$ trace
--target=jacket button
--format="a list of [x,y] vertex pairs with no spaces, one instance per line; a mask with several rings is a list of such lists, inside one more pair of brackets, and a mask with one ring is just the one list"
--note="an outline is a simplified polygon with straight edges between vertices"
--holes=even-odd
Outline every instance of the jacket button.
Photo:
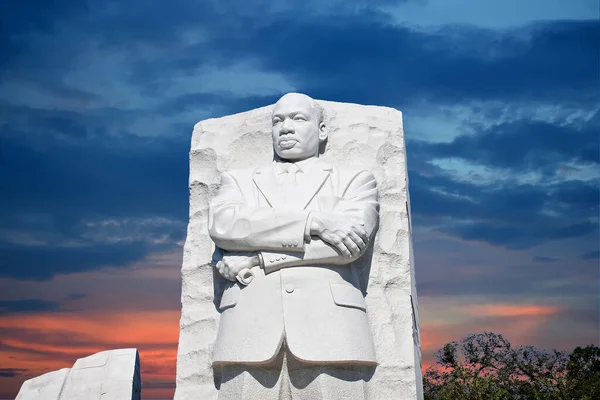
[[293,284],[286,284],[285,286],[285,290],[287,293],[291,293],[293,292],[295,288]]

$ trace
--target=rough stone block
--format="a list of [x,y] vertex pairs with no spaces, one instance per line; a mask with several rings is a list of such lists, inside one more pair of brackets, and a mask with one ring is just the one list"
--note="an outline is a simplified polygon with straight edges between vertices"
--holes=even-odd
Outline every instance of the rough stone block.
[[88,357],[78,359],[72,367],[48,373],[24,382],[15,400],[141,400],[141,381],[139,355],[136,349],[116,349],[97,353]]
[[[410,210],[404,136],[401,112],[390,108],[343,103],[318,101],[325,109],[325,122],[330,132],[323,159],[341,168],[366,169],[373,171],[378,184],[380,209],[379,230],[375,239],[370,269],[357,268],[363,291],[366,295],[367,312],[376,347],[377,369],[368,384],[368,398],[372,400],[405,399],[422,399],[417,301],[411,239]],[[217,275],[210,263],[214,248],[207,227],[208,204],[217,192],[222,171],[256,167],[269,163],[273,157],[270,116],[272,105],[234,115],[202,121],[195,126],[191,142],[190,161],[190,215],[182,269],[182,311],[178,354],[176,400],[216,399],[218,394],[211,364],[211,355],[219,324],[219,314],[213,302],[221,296],[224,280]]]
[[127,400],[141,400],[141,388],[139,366],[139,356],[136,349],[118,349],[105,351],[77,360],[68,375],[59,400],[82,400],[86,399]]
[[15,400],[27,400],[58,399],[63,386],[70,369],[68,368],[64,368],[59,370],[50,372],[28,380],[23,383]]

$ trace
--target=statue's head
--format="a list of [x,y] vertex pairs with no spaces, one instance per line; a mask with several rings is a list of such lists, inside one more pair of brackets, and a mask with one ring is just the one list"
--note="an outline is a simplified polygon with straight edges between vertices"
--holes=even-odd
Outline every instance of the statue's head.
[[272,117],[272,134],[274,151],[280,159],[291,161],[299,161],[314,157],[318,157],[320,145],[327,140],[327,133],[323,118],[323,107],[307,95],[296,93],[288,93],[280,98],[273,108]]

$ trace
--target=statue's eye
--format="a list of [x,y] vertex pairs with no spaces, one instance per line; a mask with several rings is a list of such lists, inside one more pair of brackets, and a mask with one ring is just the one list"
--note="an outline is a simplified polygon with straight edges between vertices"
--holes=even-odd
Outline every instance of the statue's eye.
[[302,115],[296,115],[295,117],[294,115],[294,120],[299,121],[304,121],[308,120]]
[[281,119],[277,118],[275,118],[272,123],[274,124],[272,125],[276,125],[280,123],[281,123]]

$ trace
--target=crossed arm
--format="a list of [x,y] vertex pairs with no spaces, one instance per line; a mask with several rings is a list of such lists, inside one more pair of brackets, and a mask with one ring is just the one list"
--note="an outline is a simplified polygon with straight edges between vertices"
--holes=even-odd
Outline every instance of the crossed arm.
[[375,179],[371,173],[364,171],[356,175],[346,189],[342,197],[332,211],[284,210],[267,207],[253,207],[248,204],[233,176],[227,173],[223,173],[220,192],[211,203],[209,209],[209,234],[216,245],[226,251],[222,261],[217,266],[221,274],[232,281],[240,270],[260,265],[268,273],[282,268],[307,265],[330,264],[342,265],[351,263],[360,257],[368,246],[377,228],[378,214],[377,191]]

